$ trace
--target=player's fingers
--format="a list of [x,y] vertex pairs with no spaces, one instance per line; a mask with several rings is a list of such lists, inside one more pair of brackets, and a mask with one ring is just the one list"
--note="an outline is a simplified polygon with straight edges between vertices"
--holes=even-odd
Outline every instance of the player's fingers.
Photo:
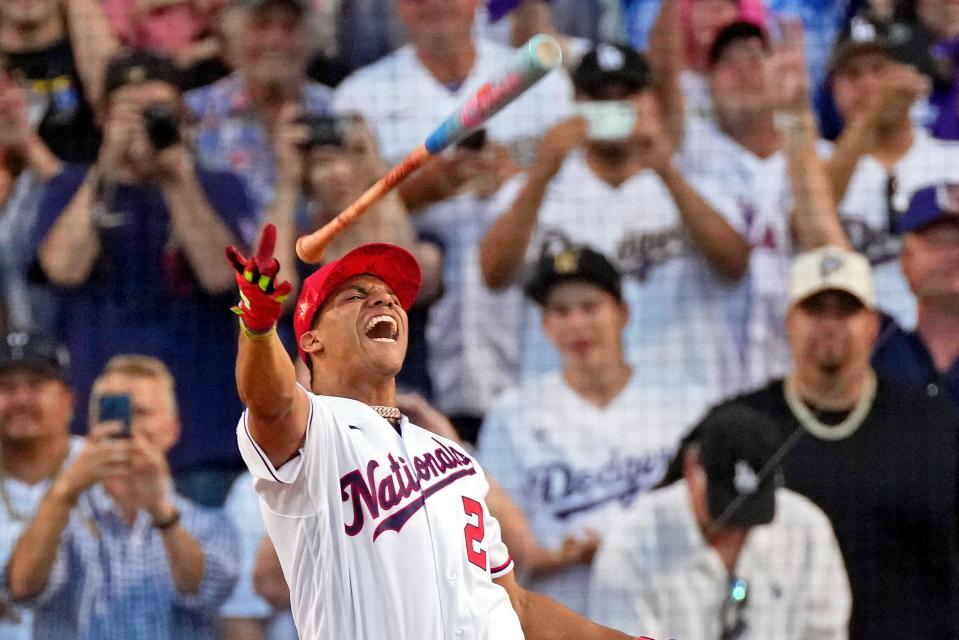
[[281,302],[291,293],[292,289],[292,285],[289,281],[285,281],[276,286],[274,292],[274,296],[277,301]]
[[247,259],[242,254],[237,247],[231,245],[225,248],[225,254],[227,258],[238,273],[243,274],[247,267]]
[[265,261],[267,258],[272,258],[275,247],[276,239],[276,228],[274,224],[270,223],[264,227],[256,253],[256,259]]

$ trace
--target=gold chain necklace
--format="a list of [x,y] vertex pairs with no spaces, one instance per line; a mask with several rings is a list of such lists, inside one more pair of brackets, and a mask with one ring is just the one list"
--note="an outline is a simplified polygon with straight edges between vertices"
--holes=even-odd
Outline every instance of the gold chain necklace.
[[838,441],[852,436],[859,428],[871,410],[875,399],[877,384],[875,373],[871,371],[864,382],[862,392],[856,405],[847,417],[837,425],[832,426],[825,424],[817,418],[802,400],[797,392],[792,376],[786,378],[783,386],[786,403],[796,419],[809,433],[820,439],[828,441]]
[[401,417],[401,411],[396,407],[391,407],[375,405],[369,406],[380,416],[388,420],[399,420]]

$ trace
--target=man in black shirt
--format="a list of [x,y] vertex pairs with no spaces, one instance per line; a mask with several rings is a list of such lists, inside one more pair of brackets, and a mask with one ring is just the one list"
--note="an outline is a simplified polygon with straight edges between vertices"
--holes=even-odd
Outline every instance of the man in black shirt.
[[959,638],[959,524],[957,520],[959,414],[947,398],[876,375],[868,360],[879,330],[872,273],[865,257],[834,247],[827,247],[797,256],[790,277],[787,331],[794,362],[791,374],[737,400],[767,414],[777,424],[786,487],[811,498],[830,518],[845,561],[853,594],[853,610],[850,628],[850,640],[893,638],[940,640]]

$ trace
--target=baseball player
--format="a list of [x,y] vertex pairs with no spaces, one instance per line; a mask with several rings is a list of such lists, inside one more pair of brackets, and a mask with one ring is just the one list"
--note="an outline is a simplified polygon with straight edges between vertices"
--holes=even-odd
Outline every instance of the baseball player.
[[236,270],[242,301],[234,310],[241,318],[236,373],[238,389],[246,407],[237,429],[240,451],[254,478],[263,517],[291,590],[291,605],[298,630],[303,640],[338,639],[374,640],[419,640],[624,639],[628,636],[592,623],[547,598],[521,589],[512,574],[513,563],[484,500],[489,486],[481,468],[459,445],[411,424],[396,407],[395,376],[403,364],[408,337],[407,312],[420,286],[420,271],[414,257],[401,247],[380,243],[364,244],[306,278],[295,309],[294,326],[299,352],[311,373],[311,390],[296,385],[294,367],[275,332],[283,298],[291,292],[288,283],[276,283],[275,228],[267,226],[255,257],[245,259],[234,246],[226,251]]

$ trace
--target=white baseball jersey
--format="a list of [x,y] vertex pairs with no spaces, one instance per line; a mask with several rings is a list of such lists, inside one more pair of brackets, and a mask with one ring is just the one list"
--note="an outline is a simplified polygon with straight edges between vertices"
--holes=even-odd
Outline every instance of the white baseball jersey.
[[[429,368],[439,408],[447,413],[482,414],[495,397],[517,379],[521,298],[516,291],[492,292],[483,282],[479,266],[478,245],[493,220],[488,201],[467,193],[424,209],[413,217],[418,231],[440,238],[445,250],[445,296],[431,308],[427,335],[429,346]],[[419,61],[412,46],[406,46],[347,78],[336,90],[333,103],[336,112],[359,111],[375,128],[384,155],[390,162],[396,162],[425,139],[454,110],[488,80],[499,76],[514,54],[514,49],[478,38],[475,65],[461,87],[444,87]],[[572,113],[572,87],[565,73],[558,70],[551,73],[485,124],[489,140],[511,147],[518,162],[528,164],[534,156],[540,138],[545,129]]]
[[[550,372],[506,392],[489,409],[480,432],[478,456],[487,470],[507,490],[527,517],[538,543],[545,548],[559,548],[566,535],[582,536],[589,528],[603,535],[633,505],[634,499],[660,481],[682,438],[698,417],[692,406],[682,401],[675,390],[638,383],[635,375],[626,388],[609,404],[601,408],[570,389],[560,372]],[[580,613],[585,613],[590,567],[578,566],[533,579],[528,584],[529,589],[548,595]]]
[[[722,636],[723,604],[730,598],[730,575],[717,552],[705,544],[703,535],[693,516],[685,480],[640,497],[629,515],[618,520],[594,559],[589,608],[589,616],[603,624],[634,632],[641,631],[655,638],[673,638],[684,640],[714,640]],[[852,600],[844,565],[830,522],[823,512],[807,498],[783,488],[776,490],[776,516],[770,524],[752,528],[738,557],[734,575],[747,584],[746,602],[740,614],[744,627],[739,640],[846,640]]]
[[[696,136],[686,136],[680,162],[685,173],[719,186],[724,196],[734,202],[745,229],[744,235],[751,248],[747,286],[742,297],[730,297],[730,316],[739,319],[734,324],[740,328],[738,339],[742,345],[746,388],[757,388],[776,378],[783,377],[791,368],[791,355],[785,331],[786,295],[790,269],[795,252],[790,225],[791,214],[794,207],[785,156],[780,150],[766,158],[761,158],[740,145],[712,123],[702,125]],[[830,145],[822,141],[819,150],[824,157],[829,155]]]
[[[717,275],[687,237],[677,208],[663,181],[652,171],[642,171],[616,188],[598,178],[585,162],[585,150],[573,151],[549,185],[539,212],[537,226],[527,253],[527,268],[531,270],[543,250],[554,251],[568,243],[585,244],[607,255],[624,275],[624,297],[629,307],[629,320],[624,339],[628,361],[635,366],[635,374],[643,383],[671,385],[679,398],[701,410],[721,398],[741,390],[741,365],[734,327],[727,316],[729,296],[740,295],[741,283],[732,283]],[[528,301],[525,308],[521,367],[525,377],[561,368],[558,355],[541,330],[538,306]],[[502,214],[511,204],[527,178],[520,174],[497,194],[495,210]],[[730,202],[720,208],[720,213],[741,233],[745,228]],[[702,191],[714,203],[724,200],[714,188]]]
[[352,399],[307,394],[311,404],[305,442],[298,456],[277,470],[253,439],[242,416],[237,432],[241,453],[254,478],[264,520],[290,587],[293,615],[302,640],[354,639],[359,640],[523,640],[520,624],[506,591],[491,581],[511,571],[514,566],[500,537],[499,525],[486,506],[487,481],[479,465],[455,443],[428,432],[402,419],[400,433],[368,406]]
[[[838,210],[852,245],[868,257],[873,266],[876,280],[878,306],[895,318],[902,328],[913,329],[916,323],[916,301],[901,272],[899,257],[901,238],[891,232],[891,218],[895,218],[895,210],[904,211],[913,193],[921,188],[945,182],[959,182],[959,144],[935,139],[922,129],[915,129],[915,142],[905,156],[889,171],[871,156],[861,158]],[[895,181],[895,196],[890,199],[886,194],[891,176]],[[894,210],[890,216],[890,203]]]

